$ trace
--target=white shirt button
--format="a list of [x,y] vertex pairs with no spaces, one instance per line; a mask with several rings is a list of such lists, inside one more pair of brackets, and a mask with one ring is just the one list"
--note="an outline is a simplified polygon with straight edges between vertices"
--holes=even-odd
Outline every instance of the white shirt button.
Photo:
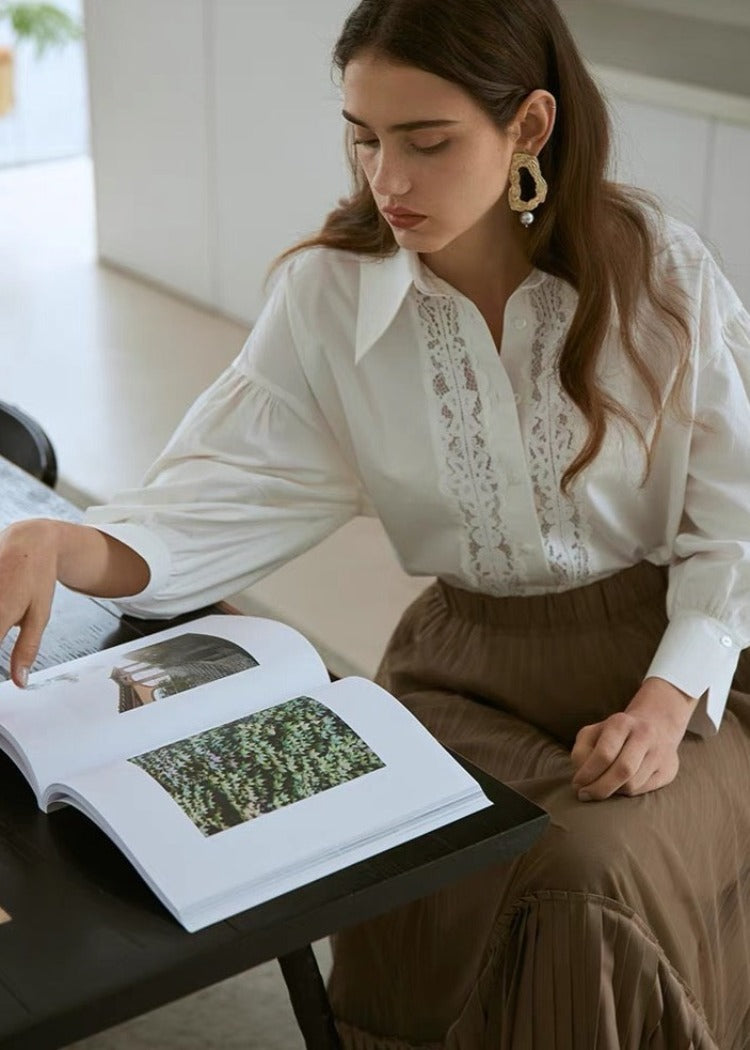
[[528,323],[526,319],[521,317],[518,317],[513,320],[512,324],[514,329],[518,331],[524,330],[527,326]]
[[722,636],[720,640],[722,645],[726,647],[731,647],[733,643],[731,638],[726,635]]
[[514,403],[519,404],[521,400],[521,396],[519,393],[515,393],[514,396]]
[[528,543],[523,543],[521,546],[521,550],[525,553],[529,553],[534,552],[535,548],[534,544]]
[[508,480],[511,485],[516,485],[520,484],[522,480],[522,476],[518,472],[514,471],[510,471],[508,474]]

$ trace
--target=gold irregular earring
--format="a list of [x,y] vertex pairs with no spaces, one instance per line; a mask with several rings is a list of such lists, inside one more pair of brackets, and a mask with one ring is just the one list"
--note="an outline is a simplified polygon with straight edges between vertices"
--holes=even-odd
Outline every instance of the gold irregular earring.
[[[521,213],[520,220],[525,227],[529,227],[534,221],[533,209],[546,200],[548,189],[548,185],[542,175],[537,156],[524,152],[518,152],[513,155],[510,172],[511,186],[509,193],[509,202],[511,210]],[[521,195],[521,168],[526,168],[535,183],[534,195],[529,201],[524,201]]]

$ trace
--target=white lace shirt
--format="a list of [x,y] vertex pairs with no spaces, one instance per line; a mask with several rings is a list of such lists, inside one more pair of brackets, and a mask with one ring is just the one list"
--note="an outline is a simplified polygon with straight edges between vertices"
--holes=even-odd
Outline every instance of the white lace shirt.
[[[584,586],[643,560],[669,565],[668,626],[646,675],[658,675],[701,701],[689,728],[706,736],[718,728],[741,648],[750,645],[750,317],[696,233],[671,219],[656,261],[661,275],[686,287],[691,304],[692,354],[685,404],[715,432],[706,434],[667,415],[648,483],[639,489],[646,460],[630,428],[612,422],[602,452],[574,481],[570,500],[559,494],[560,477],[582,447],[587,431],[582,414],[561,388],[555,363],[576,306],[577,293],[562,280],[535,269],[510,297],[505,313],[500,355],[475,304],[424,268],[416,254],[402,250],[384,261],[321,248],[303,252],[287,266],[239,357],[196,401],[138,490],[121,493],[107,506],[88,509],[86,521],[134,547],[150,565],[151,579],[145,591],[120,603],[135,615],[170,616],[237,592],[321,540],[356,514],[379,515],[404,569],[489,595],[532,595]],[[647,424],[654,415],[641,384],[624,357],[615,320],[608,334],[597,373],[606,388]],[[658,356],[658,338],[644,347]]]

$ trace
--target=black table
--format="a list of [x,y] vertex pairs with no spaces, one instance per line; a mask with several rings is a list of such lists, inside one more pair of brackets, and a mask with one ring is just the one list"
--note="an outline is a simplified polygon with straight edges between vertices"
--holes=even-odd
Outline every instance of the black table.
[[[195,933],[187,933],[163,907],[112,842],[80,812],[68,807],[48,816],[38,810],[28,784],[7,757],[0,752],[0,905],[11,917],[0,928],[0,1050],[47,1050],[58,1048],[274,958],[278,957],[297,1019],[308,1050],[334,1050],[340,1046],[311,943],[338,930],[390,910],[475,871],[527,849],[543,831],[549,817],[535,805],[465,762],[494,804],[489,808]],[[169,624],[122,617],[110,602],[88,598],[58,587],[51,619],[36,668],[51,665],[160,630]],[[81,518],[77,509],[0,457],[0,527],[25,517]],[[0,676],[6,677],[9,638],[0,649]]]

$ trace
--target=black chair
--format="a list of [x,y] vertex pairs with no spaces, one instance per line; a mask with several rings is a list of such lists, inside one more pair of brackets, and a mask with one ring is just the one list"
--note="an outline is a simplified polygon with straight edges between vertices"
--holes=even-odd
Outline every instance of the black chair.
[[15,406],[0,401],[0,455],[12,462],[50,487],[54,488],[57,480],[57,464],[54,449],[47,435],[38,423]]

